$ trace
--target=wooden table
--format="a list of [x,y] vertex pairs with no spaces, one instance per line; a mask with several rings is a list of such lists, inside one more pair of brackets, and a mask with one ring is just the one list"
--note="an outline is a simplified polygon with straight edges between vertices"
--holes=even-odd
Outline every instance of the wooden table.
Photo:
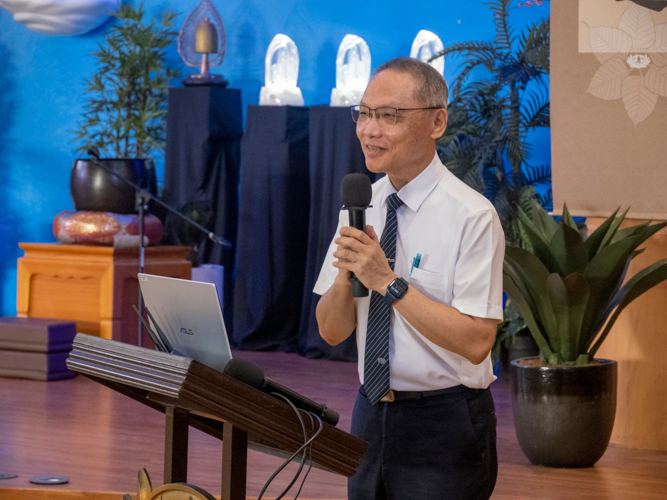
[[[77,324],[77,331],[105,338],[133,344],[137,344],[137,317],[132,308],[138,301],[139,249],[75,245],[32,243],[19,243],[19,247],[25,251],[25,256],[18,259],[17,280],[17,312],[19,317],[37,317],[74,320]],[[145,273],[184,279],[191,279],[191,262],[186,259],[190,247],[158,246],[145,248]],[[145,346],[151,341],[146,334],[144,338]]]

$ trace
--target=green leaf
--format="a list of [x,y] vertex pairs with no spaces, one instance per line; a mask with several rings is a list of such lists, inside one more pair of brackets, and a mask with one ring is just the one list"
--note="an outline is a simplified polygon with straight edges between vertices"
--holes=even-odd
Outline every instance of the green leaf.
[[601,249],[591,261],[586,269],[584,276],[590,287],[590,298],[582,329],[583,335],[589,338],[602,319],[606,306],[613,296],[622,277],[630,256],[635,249],[640,243],[640,236],[634,236],[617,242]]
[[604,248],[609,245],[612,241],[618,229],[625,218],[625,217],[629,209],[628,207],[621,216],[613,221],[610,227],[602,241],[600,245],[600,249]]
[[555,260],[549,245],[549,240],[546,240],[545,236],[535,224],[528,217],[519,207],[518,211],[518,215],[522,230],[525,235],[527,240],[530,245],[533,252],[547,267],[550,272],[555,271],[548,266]]
[[547,280],[547,287],[550,303],[558,326],[557,331],[558,342],[551,342],[554,350],[560,353],[562,359],[567,362],[576,360],[579,354],[579,341],[584,315],[588,301],[590,290],[586,281],[580,273],[571,274],[564,279],[554,272]]
[[577,231],[579,230],[568,209],[567,208],[566,204],[564,204],[562,219],[565,224],[571,228]]
[[547,360],[553,353],[538,324],[526,298],[527,296],[525,289],[520,282],[516,282],[509,273],[503,272],[503,288],[509,298],[516,306],[520,312],[540,350],[541,356]]
[[549,246],[553,262],[548,264],[549,269],[553,272],[557,271],[561,276],[567,276],[576,272],[583,274],[588,264],[588,256],[583,239],[579,231],[564,223],[562,223],[550,241]]
[[550,216],[539,203],[533,197],[531,200],[532,215],[532,219],[536,227],[543,236],[545,241],[550,241],[558,229],[558,224],[551,215]]
[[591,261],[598,251],[602,242],[614,221],[619,209],[618,209],[608,218],[586,239],[585,243],[588,254],[589,261]]
[[667,279],[667,258],[655,263],[639,272],[634,276],[621,288],[620,293],[623,298],[611,317],[607,323],[605,328],[594,345],[588,353],[590,358],[594,357],[602,343],[606,339],[616,320],[622,311],[634,300],[649,290]]
[[[542,262],[530,252],[518,247],[507,246],[506,250],[504,268],[516,280],[521,282],[526,292],[536,316],[537,321],[541,324],[543,333],[548,340],[556,333],[557,323],[548,301],[547,290],[547,280],[549,276],[549,272]],[[551,344],[552,349],[557,350],[557,347]]]

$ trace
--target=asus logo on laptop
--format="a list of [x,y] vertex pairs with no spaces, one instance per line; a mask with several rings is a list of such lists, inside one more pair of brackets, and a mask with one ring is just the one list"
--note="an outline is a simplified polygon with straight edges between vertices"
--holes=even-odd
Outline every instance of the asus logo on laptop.
[[189,335],[193,336],[193,331],[192,329],[180,328],[180,333],[182,334]]

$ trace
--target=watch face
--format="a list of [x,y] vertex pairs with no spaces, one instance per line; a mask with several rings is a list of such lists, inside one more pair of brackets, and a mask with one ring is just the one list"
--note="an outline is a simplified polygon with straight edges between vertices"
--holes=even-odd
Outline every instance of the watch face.
[[395,297],[400,297],[406,292],[408,288],[408,284],[400,278],[394,280],[388,287],[389,292]]

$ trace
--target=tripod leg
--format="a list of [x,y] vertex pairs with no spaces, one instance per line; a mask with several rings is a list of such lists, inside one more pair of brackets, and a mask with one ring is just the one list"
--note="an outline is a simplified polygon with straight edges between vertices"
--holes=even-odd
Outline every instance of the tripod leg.
[[223,423],[223,450],[222,473],[222,489],[221,500],[246,500],[246,495],[247,453],[247,446],[248,442],[247,433],[235,427],[229,422]]
[[164,483],[187,482],[188,439],[189,426],[188,424],[189,416],[188,411],[169,405],[165,409],[166,420],[165,437],[164,472]]

